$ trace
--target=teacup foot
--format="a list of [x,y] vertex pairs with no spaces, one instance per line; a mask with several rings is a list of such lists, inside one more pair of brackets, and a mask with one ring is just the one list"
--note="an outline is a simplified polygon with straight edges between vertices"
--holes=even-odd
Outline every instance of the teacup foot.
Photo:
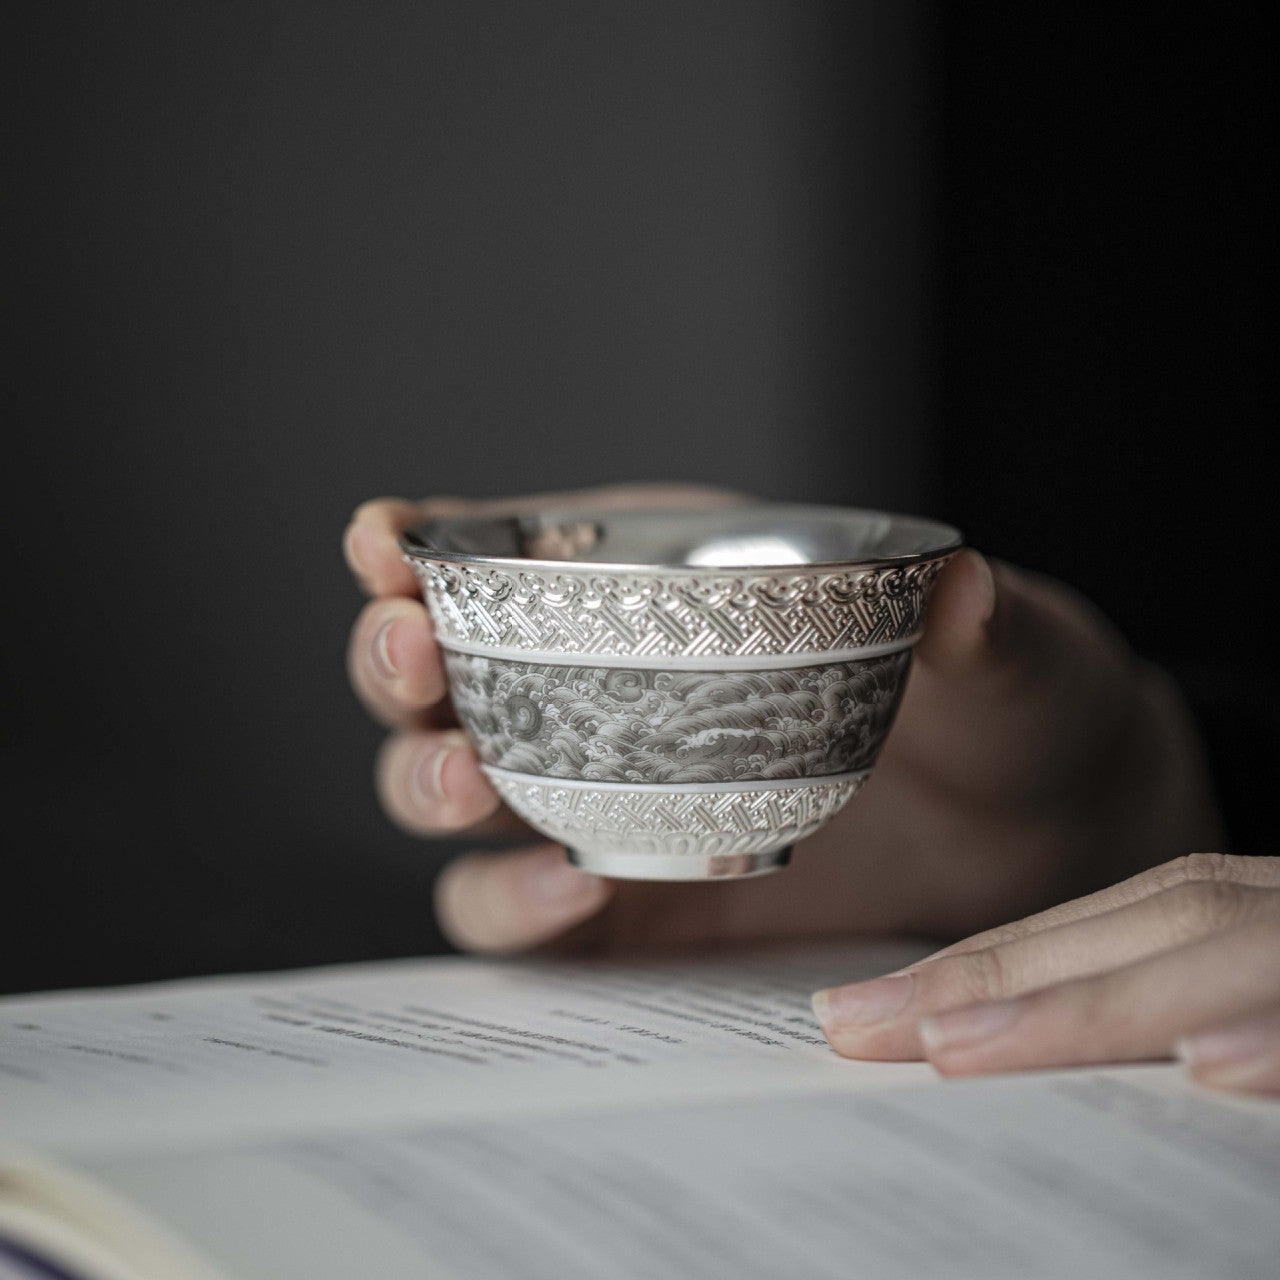
[[768,852],[712,855],[585,851],[567,847],[566,852],[571,864],[591,873],[615,879],[655,881],[701,881],[713,879],[738,879],[766,875],[785,868],[790,862],[792,846]]

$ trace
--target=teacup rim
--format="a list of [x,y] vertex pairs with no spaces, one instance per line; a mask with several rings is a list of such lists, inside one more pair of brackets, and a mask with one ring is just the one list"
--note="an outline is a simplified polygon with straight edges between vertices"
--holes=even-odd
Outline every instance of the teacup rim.
[[767,562],[731,565],[565,559],[461,551],[430,544],[428,531],[445,526],[487,523],[497,519],[553,519],[560,515],[582,519],[611,515],[690,515],[690,507],[655,506],[612,513],[606,508],[578,508],[572,507],[513,509],[502,512],[452,513],[424,519],[406,528],[398,539],[402,554],[413,560],[519,572],[531,570],[563,574],[613,575],[618,574],[732,578],[757,575],[799,577],[901,567],[940,560],[953,555],[965,545],[962,533],[953,525],[928,517],[879,509],[814,503],[762,502],[739,505],[830,515],[849,516],[904,522],[923,527],[935,541],[923,550],[888,555],[794,562]]

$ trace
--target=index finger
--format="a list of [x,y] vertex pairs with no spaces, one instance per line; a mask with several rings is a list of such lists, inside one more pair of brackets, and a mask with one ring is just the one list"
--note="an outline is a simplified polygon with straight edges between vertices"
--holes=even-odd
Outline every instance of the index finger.
[[423,517],[423,506],[401,498],[380,498],[365,502],[355,509],[343,536],[343,551],[348,566],[364,590],[371,596],[418,596],[418,589],[413,572],[403,559],[398,543],[399,536],[408,527]]
[[364,502],[355,509],[343,537],[343,550],[348,566],[366,592],[374,597],[393,596],[418,597],[420,593],[413,571],[405,562],[399,544],[400,535],[412,525],[431,518],[485,509],[489,504],[448,497],[430,498],[416,502],[396,497],[383,497]]

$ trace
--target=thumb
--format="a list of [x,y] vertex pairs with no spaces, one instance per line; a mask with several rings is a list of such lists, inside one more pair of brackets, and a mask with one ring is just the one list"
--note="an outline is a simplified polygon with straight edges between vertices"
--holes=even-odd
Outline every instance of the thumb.
[[1124,642],[1093,606],[1062,584],[1001,563],[991,564],[977,552],[967,548],[953,558],[936,582],[898,722],[886,745],[885,759],[921,764],[970,795],[1037,795],[1062,791],[1067,783],[1099,782],[1096,772],[1107,768],[1108,754],[1132,716],[1137,685],[1135,663]]
[[1029,676],[1033,683],[1075,683],[1091,668],[1106,667],[1110,675],[1128,674],[1134,660],[1121,636],[1095,606],[1064,584],[1002,562],[990,562],[975,550],[968,547],[953,557],[938,579],[930,598],[924,633],[916,648],[916,660],[926,669],[954,681],[957,676],[1005,675],[1015,677],[1023,693]]
[[924,634],[916,648],[915,660],[928,666],[943,668],[966,664],[979,658],[990,645],[992,626],[997,604],[997,587],[992,568],[986,559],[973,548],[965,548],[954,556],[937,579],[930,598]]

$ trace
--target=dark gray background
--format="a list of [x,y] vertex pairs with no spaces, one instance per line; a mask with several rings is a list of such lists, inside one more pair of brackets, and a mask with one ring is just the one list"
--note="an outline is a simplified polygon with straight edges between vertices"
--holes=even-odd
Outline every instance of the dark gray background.
[[[1225,7],[1207,24],[1030,14],[1020,6],[712,2],[626,5],[373,2],[362,4],[20,6],[10,29],[12,274],[6,318],[11,354],[5,824],[23,832],[6,859],[4,986],[15,989],[414,952],[438,947],[427,902],[439,851],[397,834],[376,809],[368,776],[376,737],[345,688],[341,650],[359,599],[343,573],[337,543],[350,508],[376,493],[492,493],[623,479],[704,478],[770,495],[919,509],[956,520],[985,548],[1068,577],[1101,602],[1148,654],[1263,673],[1273,646],[1251,623],[1276,519],[1258,448],[1276,405],[1264,332],[1272,307],[1270,69],[1259,11]],[[1250,705],[1257,685],[1219,675],[1214,696]]]

